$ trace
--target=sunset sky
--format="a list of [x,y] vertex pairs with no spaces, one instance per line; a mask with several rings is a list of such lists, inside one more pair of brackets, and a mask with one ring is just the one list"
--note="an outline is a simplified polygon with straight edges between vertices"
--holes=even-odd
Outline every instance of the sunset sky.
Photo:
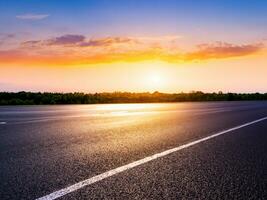
[[22,91],[81,92],[106,92],[119,91],[142,92],[146,91],[175,92],[198,90],[206,92],[267,92],[267,1],[261,0],[205,0],[201,1],[191,0],[79,0],[72,1],[54,0],[0,0],[0,91]]

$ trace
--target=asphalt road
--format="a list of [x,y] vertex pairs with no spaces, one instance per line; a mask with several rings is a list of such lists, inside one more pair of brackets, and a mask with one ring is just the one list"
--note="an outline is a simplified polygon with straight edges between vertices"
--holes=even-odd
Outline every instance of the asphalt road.
[[[184,145],[237,126],[267,117],[267,102],[214,102],[206,103],[141,104],[93,105],[39,106],[28,106],[0,107],[0,199],[36,199],[95,176],[161,152]],[[78,189],[59,198],[60,199],[267,199],[267,119],[237,129],[158,158]]]

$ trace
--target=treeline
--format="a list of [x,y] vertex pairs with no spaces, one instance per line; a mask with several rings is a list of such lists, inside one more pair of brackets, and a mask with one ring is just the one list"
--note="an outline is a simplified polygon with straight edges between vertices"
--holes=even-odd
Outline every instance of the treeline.
[[173,94],[156,92],[151,93],[147,92],[143,93],[117,92],[109,93],[97,93],[93,94],[81,93],[52,93],[48,92],[40,93],[26,92],[0,92],[0,105],[34,105],[57,104],[85,104],[108,103],[137,103],[160,102],[175,102],[198,101],[229,101],[252,100],[267,100],[267,93],[224,93],[220,92],[216,93],[204,93],[200,91],[193,92],[187,93],[171,93]]

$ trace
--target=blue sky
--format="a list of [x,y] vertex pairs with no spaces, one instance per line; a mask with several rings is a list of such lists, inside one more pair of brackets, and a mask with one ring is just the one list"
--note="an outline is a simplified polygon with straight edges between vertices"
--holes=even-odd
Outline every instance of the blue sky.
[[[198,32],[207,30],[221,35],[219,32],[225,31],[225,34],[243,32],[245,40],[247,35],[251,37],[262,37],[267,31],[267,1],[239,0],[224,0],[198,1],[188,0],[184,1],[164,0],[149,0],[137,1],[129,0],[125,1],[121,0],[116,0],[112,1],[108,0],[77,0],[73,1],[53,0],[40,1],[34,0],[0,0],[0,25],[5,32],[14,32],[27,31],[31,33],[32,37],[46,35],[61,34],[63,31],[67,33],[79,33],[88,34],[93,36],[110,35],[149,35],[153,34],[157,35],[170,34],[188,34],[197,36]],[[18,20],[15,16],[25,14],[48,14],[50,16],[43,20],[37,21]]]

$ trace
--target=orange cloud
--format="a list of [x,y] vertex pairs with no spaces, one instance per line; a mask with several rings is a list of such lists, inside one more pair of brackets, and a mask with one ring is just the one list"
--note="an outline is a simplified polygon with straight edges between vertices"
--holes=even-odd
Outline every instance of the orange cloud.
[[185,55],[185,60],[198,60],[217,59],[233,57],[237,57],[249,55],[254,54],[258,52],[263,48],[263,44],[259,43],[260,44],[257,44],[235,45],[227,43],[221,42],[217,42],[214,44],[204,44],[198,45],[199,50],[192,52],[190,52]]
[[19,47],[16,49],[5,51],[0,51],[0,64],[40,65],[78,65],[103,63],[126,62],[134,62],[150,60],[159,60],[167,62],[184,62],[201,61],[213,59],[221,59],[246,56],[256,54],[264,48],[263,44],[252,44],[236,45],[227,43],[219,42],[212,44],[204,44],[196,46],[196,49],[189,52],[183,52],[176,47],[165,45],[169,42],[173,44],[175,37],[166,37],[152,39],[137,37],[111,37],[92,39],[88,39],[82,35],[64,35],[59,37],[51,38],[44,40],[26,41],[21,43]]

